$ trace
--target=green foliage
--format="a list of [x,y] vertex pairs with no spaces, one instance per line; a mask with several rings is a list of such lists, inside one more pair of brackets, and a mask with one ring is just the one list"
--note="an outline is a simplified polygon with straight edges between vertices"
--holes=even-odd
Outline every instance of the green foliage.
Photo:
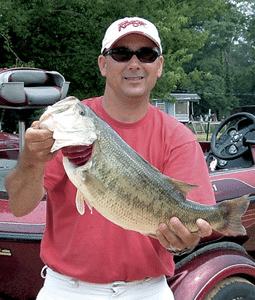
[[[255,21],[237,10],[232,1],[216,0],[129,0],[116,1],[113,6],[112,0],[38,0],[5,0],[0,2],[0,67],[28,66],[59,71],[70,83],[69,95],[74,95],[81,99],[101,95],[104,90],[104,79],[100,74],[97,63],[105,30],[114,20],[127,16],[141,16],[154,22],[159,29],[163,45],[164,65],[163,75],[153,91],[152,98],[164,98],[173,90],[180,89],[198,93],[203,97],[199,107],[202,112],[207,112],[209,108],[227,113],[238,103],[238,99],[243,100],[237,95],[243,92],[242,87],[248,88],[248,83],[254,87],[254,32]],[[250,51],[246,56],[249,63],[245,63],[244,56],[240,56],[233,45],[239,39],[238,51]],[[240,35],[244,37],[250,43],[240,43]]]
[[[247,106],[247,98],[243,95],[248,93],[251,96],[254,91],[254,64],[254,52],[252,55],[252,50],[250,37],[247,33],[248,18],[237,6],[233,4],[224,15],[219,15],[213,20],[206,20],[203,24],[203,29],[210,33],[204,47],[195,54],[191,61],[183,65],[186,73],[197,68],[201,80],[192,78],[189,82],[180,82],[179,88],[199,93],[202,99],[196,113],[198,114],[207,113],[209,108],[221,118],[221,116],[230,114],[234,107],[244,104],[244,98]],[[255,99],[250,97],[250,105]]]
[[197,30],[191,25],[195,22],[213,18],[215,14],[226,7],[223,0],[202,1],[196,0],[183,1],[175,0],[122,0],[113,4],[111,0],[60,0],[32,0],[28,1],[20,0],[5,0],[0,3],[1,16],[0,21],[0,46],[1,52],[0,63],[1,67],[25,66],[33,66],[50,70],[56,70],[63,74],[67,80],[71,82],[69,93],[81,98],[103,94],[104,81],[99,72],[97,64],[97,58],[100,53],[101,43],[105,30],[113,20],[127,16],[139,16],[149,19],[157,25],[161,35],[165,60],[164,73],[152,96],[163,96],[175,88],[177,82],[186,77],[182,64],[190,60],[193,54],[203,46],[208,34]]

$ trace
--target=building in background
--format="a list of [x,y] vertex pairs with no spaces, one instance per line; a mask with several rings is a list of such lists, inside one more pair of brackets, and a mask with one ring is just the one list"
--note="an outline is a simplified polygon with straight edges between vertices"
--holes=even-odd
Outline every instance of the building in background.
[[162,100],[158,99],[154,99],[152,100],[152,104],[157,107],[164,111],[168,114],[172,116],[181,122],[186,123],[192,120],[192,116],[194,115],[193,108],[193,103],[196,102],[200,103],[198,102],[202,99],[196,94],[195,94],[173,93],[172,92],[169,96],[169,101]]

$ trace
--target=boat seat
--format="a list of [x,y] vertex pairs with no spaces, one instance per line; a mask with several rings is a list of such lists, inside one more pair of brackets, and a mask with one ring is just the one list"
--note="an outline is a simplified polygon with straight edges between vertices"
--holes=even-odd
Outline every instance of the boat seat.
[[0,104],[10,106],[36,106],[38,105],[42,106],[51,105],[60,100],[66,97],[69,85],[69,82],[66,82],[64,77],[59,73],[55,71],[47,71],[42,69],[32,68],[15,68],[11,69],[4,69],[0,70]]

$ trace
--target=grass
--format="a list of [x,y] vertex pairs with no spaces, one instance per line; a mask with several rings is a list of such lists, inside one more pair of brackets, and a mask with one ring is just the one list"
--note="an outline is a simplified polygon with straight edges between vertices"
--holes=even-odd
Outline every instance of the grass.
[[[195,133],[193,128],[191,124],[186,124],[196,135],[198,140],[201,141],[210,141],[213,133],[216,128],[217,128],[219,123],[212,123],[214,122],[210,123],[209,129],[209,134],[205,133]],[[208,126],[205,122],[203,126],[205,131],[207,131],[208,130]]]
[[207,138],[207,136],[206,132],[205,134],[196,134],[196,138],[197,136],[198,141],[210,141],[211,139],[212,133],[209,133]]

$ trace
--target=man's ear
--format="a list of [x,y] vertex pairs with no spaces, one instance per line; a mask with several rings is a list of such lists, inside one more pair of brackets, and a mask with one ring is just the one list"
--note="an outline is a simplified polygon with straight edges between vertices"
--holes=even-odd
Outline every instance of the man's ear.
[[101,55],[98,57],[98,65],[102,76],[105,77],[106,77],[106,60],[105,56]]
[[159,64],[158,73],[158,77],[159,79],[162,75],[163,69],[163,64],[164,60],[163,56],[160,56],[159,59]]

